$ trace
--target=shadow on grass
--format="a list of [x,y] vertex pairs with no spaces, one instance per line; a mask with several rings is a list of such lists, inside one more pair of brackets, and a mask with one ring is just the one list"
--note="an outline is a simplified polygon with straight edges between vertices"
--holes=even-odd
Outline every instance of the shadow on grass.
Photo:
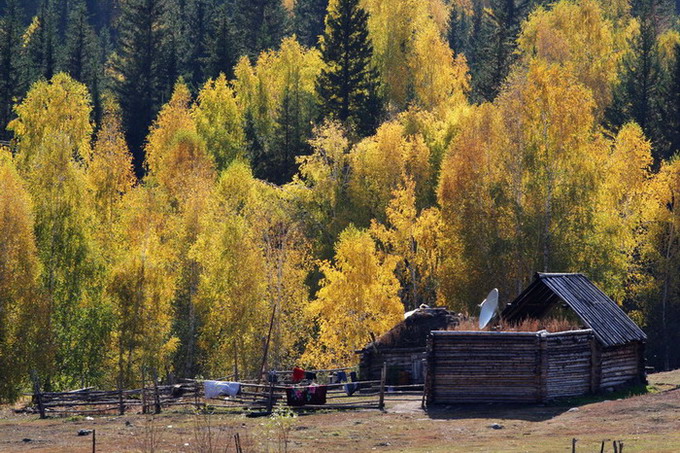
[[469,404],[431,405],[425,410],[431,419],[444,419],[449,420],[478,418],[483,419],[504,420],[545,421],[553,418],[567,411],[572,408],[605,401],[623,399],[659,391],[655,387],[641,385],[612,392],[605,392],[574,398],[561,399],[543,404],[499,404],[489,403]]

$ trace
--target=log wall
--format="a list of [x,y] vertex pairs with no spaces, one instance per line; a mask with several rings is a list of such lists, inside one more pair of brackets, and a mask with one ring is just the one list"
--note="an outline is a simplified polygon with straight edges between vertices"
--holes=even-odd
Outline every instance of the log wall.
[[429,339],[426,355],[427,359],[426,398],[428,403],[445,404],[476,402],[517,403],[531,403],[576,396],[644,379],[643,345],[638,343],[607,349],[601,349],[591,329],[555,333],[539,332],[495,332],[433,331]]
[[546,346],[546,352],[548,365],[544,383],[546,389],[542,400],[583,395],[591,392],[591,372],[592,368],[591,357],[594,338],[591,331],[576,331],[550,334],[544,335]]
[[646,382],[644,371],[644,345],[641,343],[629,343],[631,344],[602,349],[600,366],[601,370],[601,379],[599,385],[599,389],[617,388],[630,383],[639,384]]

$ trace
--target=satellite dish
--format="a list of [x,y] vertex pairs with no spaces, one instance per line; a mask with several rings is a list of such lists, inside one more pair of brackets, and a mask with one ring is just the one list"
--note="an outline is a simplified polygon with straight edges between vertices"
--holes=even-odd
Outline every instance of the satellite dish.
[[417,310],[412,310],[405,313],[404,315],[404,319],[406,319],[412,315],[418,310],[416,309]]
[[498,307],[498,290],[499,289],[495,288],[489,292],[486,299],[482,302],[480,311],[479,320],[479,328],[482,329],[492,320],[495,314]]

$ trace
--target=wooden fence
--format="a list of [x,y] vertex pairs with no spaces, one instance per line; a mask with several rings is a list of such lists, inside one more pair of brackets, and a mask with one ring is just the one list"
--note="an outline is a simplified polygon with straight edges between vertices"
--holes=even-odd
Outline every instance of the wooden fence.
[[591,329],[556,333],[538,332],[493,332],[433,331],[428,343],[427,356],[427,373],[425,395],[428,404],[437,403],[449,404],[454,403],[490,402],[503,403],[528,403],[541,402],[558,398],[582,395],[598,389],[601,371],[593,353],[598,347]]
[[[207,399],[204,392],[204,381],[185,379],[180,384],[170,385],[154,385],[150,387],[128,390],[99,390],[92,388],[63,392],[42,392],[37,384],[33,395],[33,404],[30,410],[35,410],[43,418],[53,415],[94,414],[118,413],[122,415],[130,411],[145,413],[159,413],[165,408],[173,406],[193,406],[196,410],[205,409],[215,410],[228,409],[268,412],[277,404],[286,403],[286,391],[291,388],[306,388],[307,386],[296,386],[284,382],[276,383],[240,382],[240,392],[233,396],[223,396]],[[414,396],[422,397],[422,385],[387,386],[385,380],[385,366],[380,380],[369,380],[346,383],[323,384],[326,388],[326,404],[308,404],[298,407],[290,407],[295,410],[342,409],[384,409],[386,401],[413,401]],[[356,385],[356,391],[350,394],[346,391],[346,385]]]

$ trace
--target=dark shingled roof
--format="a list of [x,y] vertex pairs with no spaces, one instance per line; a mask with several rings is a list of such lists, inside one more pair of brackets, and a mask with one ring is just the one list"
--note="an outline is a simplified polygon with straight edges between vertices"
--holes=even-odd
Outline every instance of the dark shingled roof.
[[527,318],[541,318],[557,303],[561,301],[567,304],[593,332],[598,341],[605,347],[620,345],[635,341],[646,341],[646,335],[624,312],[617,304],[600,290],[582,274],[567,274],[537,273],[533,282],[512,302],[504,309],[501,316],[506,322],[517,322]]

